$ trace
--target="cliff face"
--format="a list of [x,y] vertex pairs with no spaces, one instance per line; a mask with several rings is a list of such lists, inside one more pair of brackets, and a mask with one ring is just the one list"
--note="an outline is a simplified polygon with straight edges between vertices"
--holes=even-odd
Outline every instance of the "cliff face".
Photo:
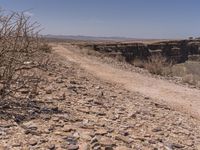
[[182,40],[178,41],[167,41],[150,44],[136,43],[122,43],[102,44],[90,44],[86,46],[91,48],[102,53],[106,53],[110,55],[120,55],[124,56],[127,62],[129,62],[135,58],[143,59],[147,59],[148,57],[152,55],[161,54],[169,60],[172,60],[177,62],[178,63],[184,62],[189,59],[187,58],[191,55],[200,55],[200,41],[198,40]]
[[158,49],[162,50],[161,51],[161,54],[166,57],[170,60],[175,60],[177,62],[184,62],[189,59],[187,58],[191,55],[200,55],[200,43],[199,41],[195,41],[184,40],[180,41],[171,41],[158,43],[152,44],[150,44],[147,46],[149,50],[153,52],[154,51]]

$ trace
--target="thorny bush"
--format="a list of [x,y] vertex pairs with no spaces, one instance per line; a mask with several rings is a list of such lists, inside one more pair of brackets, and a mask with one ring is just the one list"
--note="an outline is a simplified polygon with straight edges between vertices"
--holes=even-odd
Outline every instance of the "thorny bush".
[[46,54],[47,50],[40,47],[44,46],[43,42],[39,35],[39,30],[40,26],[35,22],[31,22],[31,18],[27,16],[23,13],[15,13],[17,12],[7,13],[1,11],[0,14],[0,100],[8,99],[13,97],[14,98],[19,98],[20,94],[19,93],[23,91],[28,97],[32,96],[36,93],[38,84],[40,79],[36,72],[33,71],[36,69],[44,69],[45,65],[47,65],[49,59]]

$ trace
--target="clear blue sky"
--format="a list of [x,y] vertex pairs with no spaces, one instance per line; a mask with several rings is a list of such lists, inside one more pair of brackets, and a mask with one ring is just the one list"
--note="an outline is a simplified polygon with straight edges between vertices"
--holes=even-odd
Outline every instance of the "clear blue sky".
[[36,20],[44,27],[43,34],[81,35],[100,36],[121,36],[125,37],[148,38],[186,38],[190,36],[200,36],[200,0],[0,0],[0,6],[7,10],[21,11],[23,10],[32,9],[29,14],[32,13],[34,21]]

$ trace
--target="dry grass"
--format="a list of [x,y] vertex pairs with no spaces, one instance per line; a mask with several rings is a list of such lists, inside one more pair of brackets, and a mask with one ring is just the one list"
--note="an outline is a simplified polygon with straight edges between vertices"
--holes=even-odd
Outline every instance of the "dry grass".
[[135,59],[130,62],[130,63],[136,67],[143,68],[145,67],[145,62],[142,60],[138,58],[135,58]]
[[169,75],[171,71],[170,69],[172,65],[172,63],[169,63],[166,58],[161,55],[152,55],[152,57],[151,55],[145,63],[144,66],[145,70],[146,68],[150,73],[154,74],[159,75]]
[[192,61],[187,61],[187,62],[180,64],[174,65],[172,68],[172,75],[175,76],[181,77],[183,82],[193,85],[200,87],[200,62],[196,61],[198,62]]

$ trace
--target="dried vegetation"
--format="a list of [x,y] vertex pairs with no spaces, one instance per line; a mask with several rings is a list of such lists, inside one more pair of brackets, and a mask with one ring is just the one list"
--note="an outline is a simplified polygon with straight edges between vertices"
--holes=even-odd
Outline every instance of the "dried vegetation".
[[27,100],[35,97],[37,93],[37,88],[38,84],[41,80],[38,74],[38,70],[42,70],[47,69],[47,65],[49,64],[50,60],[48,56],[47,52],[50,52],[51,48],[43,42],[39,35],[40,27],[36,22],[31,22],[31,19],[23,13],[17,13],[15,12],[9,13],[2,11],[0,13],[0,97],[1,107],[3,107],[3,103],[11,103],[10,100]]

